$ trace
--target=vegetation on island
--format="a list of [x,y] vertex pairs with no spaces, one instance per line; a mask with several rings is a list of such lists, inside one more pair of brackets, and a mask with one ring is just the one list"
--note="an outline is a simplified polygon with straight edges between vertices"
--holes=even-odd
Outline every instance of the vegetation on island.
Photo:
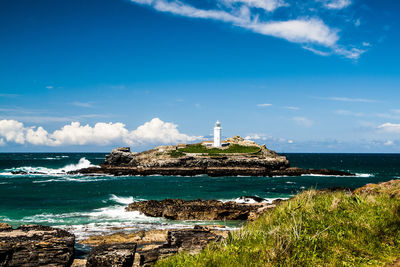
[[227,147],[229,148],[214,148],[216,147],[208,148],[201,144],[193,144],[191,145],[187,145],[186,147],[177,149],[177,152],[188,153],[192,153],[213,154],[221,154],[242,153],[256,153],[260,151],[260,147],[256,146],[245,146],[237,144],[232,144]]
[[344,191],[328,192],[312,190],[304,191],[293,198],[281,204],[275,209],[267,211],[264,215],[255,221],[247,224],[238,231],[231,232],[225,241],[211,244],[199,254],[193,255],[186,253],[181,253],[158,262],[155,266],[304,266],[363,266],[367,265],[380,266],[392,263],[400,258],[400,181],[392,186],[390,190],[373,188],[369,191],[357,191],[353,193]]

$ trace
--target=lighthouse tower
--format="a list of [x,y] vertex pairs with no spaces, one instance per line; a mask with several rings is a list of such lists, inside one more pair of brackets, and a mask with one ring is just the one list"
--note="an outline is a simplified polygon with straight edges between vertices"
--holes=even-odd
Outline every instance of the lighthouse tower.
[[216,147],[221,147],[221,125],[219,121],[218,120],[215,124],[214,131],[214,141],[213,146]]

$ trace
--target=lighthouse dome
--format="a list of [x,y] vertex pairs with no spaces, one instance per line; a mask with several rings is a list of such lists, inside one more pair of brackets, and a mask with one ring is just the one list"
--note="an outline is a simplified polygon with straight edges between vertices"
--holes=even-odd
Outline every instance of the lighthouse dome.
[[215,124],[215,127],[220,127],[221,125],[219,121],[218,120]]

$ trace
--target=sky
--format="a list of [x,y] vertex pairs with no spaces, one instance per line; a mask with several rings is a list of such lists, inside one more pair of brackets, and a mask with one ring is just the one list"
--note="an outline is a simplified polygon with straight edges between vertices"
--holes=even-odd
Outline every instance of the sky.
[[142,151],[156,145],[195,142],[212,138],[214,121],[221,120],[223,137],[238,135],[255,141],[279,152],[311,152],[400,153],[400,147],[400,16],[400,1],[394,0],[208,0],[202,1],[184,0],[1,0],[0,5],[0,152],[107,152],[116,146],[130,146],[133,151]]

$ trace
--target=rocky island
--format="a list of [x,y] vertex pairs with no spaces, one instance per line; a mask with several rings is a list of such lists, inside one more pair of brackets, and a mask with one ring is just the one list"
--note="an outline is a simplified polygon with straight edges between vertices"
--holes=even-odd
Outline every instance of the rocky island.
[[121,175],[166,175],[173,176],[177,175],[188,176],[203,175],[218,176],[297,176],[311,174],[345,176],[352,176],[352,174],[343,171],[322,169],[318,170],[314,169],[303,169],[294,167],[290,167],[290,163],[285,156],[280,155],[269,149],[264,145],[259,145],[253,141],[243,139],[239,135],[223,141],[221,147],[210,146],[210,142],[205,142],[193,144],[182,144],[165,146],[161,146],[139,153],[135,152],[131,152],[129,147],[116,148],[107,156],[103,164],[98,167],[92,167],[69,172],[71,174],[104,174],[120,176]]

